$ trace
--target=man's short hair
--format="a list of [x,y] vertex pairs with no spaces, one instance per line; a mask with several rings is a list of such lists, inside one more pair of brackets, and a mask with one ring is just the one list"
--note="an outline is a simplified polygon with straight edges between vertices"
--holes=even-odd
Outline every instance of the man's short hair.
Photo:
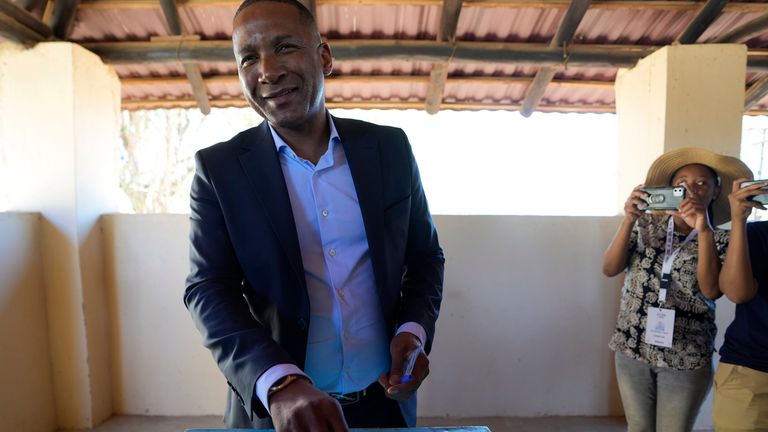
[[290,5],[294,7],[300,14],[301,20],[316,25],[316,21],[314,16],[307,8],[303,3],[297,0],[244,0],[240,5],[235,13],[234,17],[236,17],[245,9],[251,5],[258,2],[262,2],[269,1],[277,3],[282,3]]

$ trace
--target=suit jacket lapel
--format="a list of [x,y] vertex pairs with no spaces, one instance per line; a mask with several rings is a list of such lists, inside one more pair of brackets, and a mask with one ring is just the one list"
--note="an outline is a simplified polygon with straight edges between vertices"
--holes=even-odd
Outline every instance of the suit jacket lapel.
[[240,156],[240,162],[265,211],[273,229],[279,240],[302,286],[306,289],[304,273],[297,233],[289,196],[275,145],[266,121],[264,121],[249,134],[243,145],[248,151]]
[[359,123],[348,122],[344,119],[338,119],[334,117],[333,119],[342,142],[357,194],[364,223],[376,281],[377,288],[381,300],[387,298],[384,292],[386,288],[384,283],[385,265],[384,249],[385,245],[383,212],[384,208],[382,175],[378,141],[375,136],[367,135],[365,130],[359,127]]

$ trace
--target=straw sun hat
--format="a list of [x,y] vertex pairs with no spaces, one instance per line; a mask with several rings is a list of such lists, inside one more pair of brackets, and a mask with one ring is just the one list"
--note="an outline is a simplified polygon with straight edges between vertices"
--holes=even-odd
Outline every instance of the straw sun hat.
[[713,205],[713,225],[718,226],[730,220],[730,210],[728,200],[728,195],[731,189],[733,181],[740,178],[746,178],[751,179],[753,175],[750,169],[740,160],[736,158],[719,154],[700,148],[689,147],[671,150],[665,153],[655,160],[648,171],[645,183],[645,187],[657,187],[670,185],[672,177],[677,170],[687,165],[694,164],[704,165],[714,170],[719,177],[720,192]]

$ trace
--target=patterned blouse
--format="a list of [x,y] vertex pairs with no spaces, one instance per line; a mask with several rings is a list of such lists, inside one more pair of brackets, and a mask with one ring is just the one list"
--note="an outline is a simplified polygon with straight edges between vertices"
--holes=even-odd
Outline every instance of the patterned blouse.
[[[662,266],[665,252],[666,232],[670,216],[645,214],[637,221],[630,237],[629,248],[630,254],[623,287],[617,324],[609,345],[612,350],[657,367],[668,367],[680,370],[692,370],[710,364],[716,332],[715,317],[715,302],[704,297],[699,288],[696,273],[698,235],[683,246],[672,265],[670,285],[663,308],[672,308],[676,311],[672,347],[668,348],[645,344],[645,335],[648,307],[659,307],[658,299]],[[722,264],[728,242],[729,232],[715,228],[714,237],[716,250]],[[675,232],[673,250],[677,249],[687,236]]]

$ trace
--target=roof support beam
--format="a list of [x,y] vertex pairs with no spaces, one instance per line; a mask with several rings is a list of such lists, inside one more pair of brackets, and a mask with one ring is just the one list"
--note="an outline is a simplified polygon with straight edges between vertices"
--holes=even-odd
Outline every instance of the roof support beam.
[[[423,103],[418,101],[374,101],[370,102],[352,101],[328,101],[327,106],[332,109],[393,109],[397,110],[420,109]],[[122,108],[128,110],[194,107],[196,102],[192,99],[183,99],[179,100],[123,100]],[[555,105],[551,106],[543,105],[538,110],[546,112],[579,113],[615,113],[615,107],[611,105]],[[456,102],[454,103],[444,103],[444,109],[469,111],[484,110],[504,110],[515,111],[520,109],[520,105],[511,103],[486,103]],[[211,103],[217,107],[249,107],[245,99],[215,99]],[[768,115],[767,111],[754,110],[745,112],[745,115]]]
[[[460,42],[453,44],[444,42],[409,40],[329,40],[335,59],[339,61],[364,60],[388,60],[392,59],[439,62],[446,61],[477,62],[511,64],[558,65],[563,62],[563,51],[543,44],[527,43]],[[100,55],[106,62],[118,64],[163,63],[182,61],[233,62],[234,58],[230,40],[182,41],[177,42],[106,42],[84,43],[80,45]],[[655,51],[658,47],[644,46],[587,45],[583,44],[571,46],[568,55],[568,64],[575,66],[631,67],[640,59]],[[768,69],[768,54],[764,63]]]
[[160,0],[161,7],[168,26],[170,36],[171,35],[182,35],[184,31],[179,14],[177,6],[175,0]]
[[[592,2],[592,9],[629,10],[666,10],[697,11],[701,6],[701,1],[687,0],[596,0]],[[465,0],[465,7],[493,7],[516,8],[565,9],[570,5],[570,0]],[[81,0],[81,7],[86,8],[111,9],[137,9],[158,8],[157,0]],[[387,5],[439,6],[443,0],[315,0],[318,5],[364,4]],[[242,0],[178,0],[179,6],[185,8],[209,7],[213,6],[236,7],[240,4]],[[751,2],[733,2],[726,5],[724,12],[764,12],[766,3]]]
[[745,97],[745,111],[749,111],[751,107],[764,98],[768,93],[768,74],[753,84],[747,91]]
[[[523,43],[468,42],[449,43],[428,41],[380,40],[330,40],[335,59],[339,61],[366,60],[387,60],[394,59],[437,62],[444,61],[478,62],[507,64],[558,65],[563,62],[562,50],[551,48],[545,44]],[[102,57],[104,61],[116,64],[162,63],[183,61],[234,62],[231,41],[227,40],[203,41],[157,42],[110,42],[84,43],[80,45]],[[568,52],[568,64],[577,67],[632,67],[640,59],[654,52],[659,47],[649,46],[585,45],[587,44],[572,45]],[[748,52],[747,68],[751,70],[768,71],[768,50],[751,48]]]
[[713,42],[716,43],[738,43],[748,39],[755,34],[760,33],[768,29],[768,12],[759,17],[741,26],[737,27],[726,33],[716,38]]
[[701,9],[695,18],[690,22],[688,26],[678,38],[677,41],[681,44],[690,44],[695,43],[698,39],[717,18],[721,13],[728,2],[728,0],[708,0]]
[[[591,0],[572,0],[572,1],[557,31],[550,44],[550,48],[555,48],[562,47],[564,52],[573,39],[576,31],[590,5]],[[552,80],[556,72],[555,68],[551,66],[545,66],[539,70],[533,82],[528,89],[521,110],[521,114],[525,117],[529,117],[540,102],[548,85]]]
[[[201,112],[205,115],[210,114],[210,105],[206,87],[198,65],[194,62],[182,62],[187,77],[191,86],[194,97],[197,101]],[[179,15],[175,0],[160,0],[161,5],[169,30],[171,34],[180,38],[180,41],[184,39],[183,35],[185,31]],[[199,36],[195,36],[189,39],[196,40],[200,40]]]
[[[435,114],[439,112],[444,94],[445,85],[448,74],[448,66],[450,58],[446,61],[433,63],[430,82],[427,92],[425,106],[425,110],[430,114]],[[462,0],[444,0],[441,15],[441,22],[438,30],[437,41],[454,43],[457,26],[462,6]]]
[[8,0],[0,0],[0,35],[10,40],[26,45],[33,45],[38,42],[48,39],[52,34],[51,29],[36,17],[17,5]]
[[25,10],[29,11],[33,11],[36,9],[43,7],[46,0],[16,0],[15,3]]
[[425,108],[426,112],[433,115],[439,112],[444,95],[444,91],[448,75],[448,62],[437,62],[432,64],[432,69],[430,75],[430,79],[426,95]]
[[[346,109],[395,109],[399,110],[414,109],[420,109],[424,106],[422,101],[373,101],[369,102],[359,101],[327,101],[326,105],[331,109],[341,108]],[[174,100],[123,100],[122,108],[128,110],[193,107],[195,102],[191,99],[178,99]],[[519,110],[520,105],[511,103],[472,103],[454,102],[444,104],[444,108],[454,110]],[[578,105],[554,105],[540,107],[540,111],[556,112],[614,113],[616,109],[612,106]],[[247,102],[241,98],[233,99],[216,99],[211,102],[218,107],[248,107]]]
[[[429,83],[429,76],[423,75],[373,75],[369,76],[346,75],[328,77],[325,81],[328,86],[364,85],[380,83],[391,84],[405,84],[416,85]],[[451,77],[447,79],[446,85],[528,85],[532,81],[531,77],[472,76],[471,76],[463,76],[459,77]],[[182,85],[187,83],[186,78],[181,76],[164,77],[124,78],[120,79],[122,86]],[[613,89],[614,81],[553,80],[551,85],[555,86],[597,88]],[[237,75],[220,75],[203,78],[207,84],[220,84],[239,85],[239,79]]]
[[68,40],[73,27],[76,13],[80,0],[55,0],[52,18],[52,29],[55,36],[62,40]]

